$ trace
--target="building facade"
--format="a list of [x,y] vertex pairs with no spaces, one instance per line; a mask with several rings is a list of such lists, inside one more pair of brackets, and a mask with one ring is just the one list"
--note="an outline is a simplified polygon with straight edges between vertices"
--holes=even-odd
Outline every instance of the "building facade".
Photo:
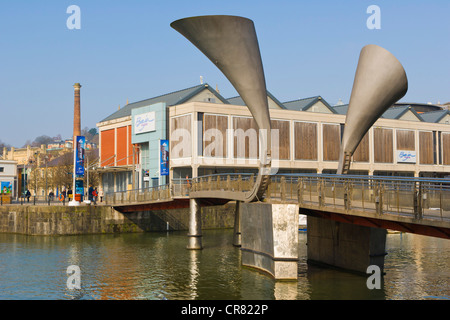
[[[100,152],[99,171],[102,175],[102,187],[105,192],[111,192],[150,187],[176,180],[211,174],[235,172],[256,173],[258,165],[259,139],[256,125],[248,109],[240,97],[226,99],[207,84],[197,86],[127,105],[109,116],[97,124],[100,136]],[[398,104],[387,110],[364,137],[354,155],[350,172],[355,174],[442,177],[450,176],[450,127],[447,120],[449,111],[433,105],[429,109],[420,104]],[[272,143],[273,173],[335,173],[337,169],[340,147],[348,105],[331,106],[320,96],[296,100],[282,103],[268,92],[269,109],[272,121]],[[161,141],[168,142],[169,176],[161,176]]]

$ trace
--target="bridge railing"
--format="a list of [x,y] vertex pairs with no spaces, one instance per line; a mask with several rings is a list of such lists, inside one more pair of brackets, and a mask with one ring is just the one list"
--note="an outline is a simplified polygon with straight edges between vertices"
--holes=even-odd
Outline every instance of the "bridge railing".
[[136,189],[116,192],[106,193],[105,196],[105,201],[106,205],[121,205],[161,201],[173,199],[172,198],[171,186],[168,184],[164,185],[142,189]]
[[252,190],[256,177],[252,174],[246,174],[240,173],[238,174],[217,174],[209,175],[198,177],[192,179],[191,191],[223,191],[242,192],[246,192]]
[[179,179],[174,178],[171,182],[171,190],[173,197],[178,197],[176,198],[185,197],[189,197],[189,195],[192,185],[192,179]]
[[[274,202],[297,203],[306,207],[313,207],[322,210],[332,209],[370,211],[379,214],[393,214],[407,216],[416,219],[433,219],[450,220],[450,179],[434,179],[399,177],[309,174],[273,175],[265,194],[265,201]],[[105,198],[106,204],[115,205],[121,205],[170,200],[174,198],[188,198],[193,191],[208,191],[219,192],[223,191],[244,192],[251,190],[255,181],[254,174],[218,174],[198,177],[191,179],[173,179],[170,184],[144,189],[130,190],[106,194]]]
[[450,219],[450,180],[375,176],[325,175],[304,175],[281,175],[273,176],[266,192],[266,200],[298,203],[302,205],[318,207],[322,209],[339,208],[347,211],[351,210],[370,211],[380,214],[393,214],[410,216],[416,219]]

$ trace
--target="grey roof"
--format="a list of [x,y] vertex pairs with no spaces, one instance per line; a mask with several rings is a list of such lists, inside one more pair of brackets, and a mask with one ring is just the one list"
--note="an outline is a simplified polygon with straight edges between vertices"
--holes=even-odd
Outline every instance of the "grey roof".
[[420,115],[425,122],[437,123],[441,120],[447,115],[450,114],[450,110],[441,110],[439,111],[434,111],[430,112],[422,113]]
[[350,105],[346,104],[342,104],[344,105],[338,105],[331,107],[334,109],[335,113],[343,115],[346,115],[347,114],[348,106]]
[[[398,119],[402,116],[409,110],[415,114],[418,118],[420,121],[424,121],[421,116],[423,114],[418,114],[415,110],[408,105],[406,106],[394,106],[385,111],[381,117],[381,118],[394,119]],[[345,104],[343,105],[337,105],[332,107],[336,114],[346,115],[348,110],[349,104]]]
[[[240,96],[235,96],[237,97],[228,98],[227,100],[230,104],[234,105],[245,106],[245,104],[243,100]],[[284,105],[268,91],[267,92],[267,96],[273,100],[281,109],[286,109]]]
[[319,101],[322,101],[327,108],[333,113],[336,113],[334,109],[327,103],[327,101],[320,96],[316,96],[312,97],[301,99],[285,102],[283,104],[287,110],[307,111],[309,108]]
[[216,91],[207,84],[206,83],[200,85],[166,94],[152,98],[128,104],[122,108],[107,117],[100,122],[102,122],[129,116],[131,115],[131,111],[132,109],[151,105],[162,102],[166,103],[167,106],[171,106],[181,104],[187,101],[205,89],[210,91],[220,100],[226,104],[230,103],[225,99]]
[[383,118],[392,119],[398,119],[410,110],[418,119],[419,121],[423,121],[422,117],[410,106],[408,105],[404,105],[406,106],[392,107],[385,111],[381,117]]

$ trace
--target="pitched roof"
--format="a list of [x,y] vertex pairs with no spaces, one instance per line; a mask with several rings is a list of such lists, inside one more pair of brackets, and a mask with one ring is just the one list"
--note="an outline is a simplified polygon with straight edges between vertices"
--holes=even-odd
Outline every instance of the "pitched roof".
[[334,109],[335,113],[343,115],[346,115],[347,113],[347,109],[348,111],[349,104],[344,104],[342,105],[338,105],[331,107]]
[[[243,100],[240,96],[235,96],[237,97],[228,98],[227,100],[230,104],[234,105],[245,106],[245,104]],[[284,105],[268,91],[267,92],[267,96],[273,100],[280,108],[281,109],[286,109]]]
[[226,104],[230,103],[225,99],[216,91],[207,84],[202,84],[193,87],[158,96],[156,97],[140,101],[128,104],[122,108],[107,117],[99,122],[103,122],[124,117],[132,115],[130,114],[132,109],[151,105],[162,102],[166,103],[167,106],[171,106],[181,104],[187,101],[202,91],[206,89],[210,91],[220,100]]
[[306,98],[285,102],[283,104],[287,110],[288,109],[289,110],[306,111],[312,106],[319,101],[321,101],[332,113],[336,113],[334,109],[327,103],[327,101],[320,96],[316,96],[312,97]]
[[385,111],[381,117],[381,118],[394,119],[400,119],[406,112],[410,111],[417,117],[419,121],[423,121],[422,117],[410,106],[408,105],[404,105],[406,106],[392,107],[391,107]]
[[450,115],[450,110],[438,110],[440,111],[436,111],[428,112],[420,114],[420,115],[425,122],[428,122],[437,123],[443,119],[446,115]]

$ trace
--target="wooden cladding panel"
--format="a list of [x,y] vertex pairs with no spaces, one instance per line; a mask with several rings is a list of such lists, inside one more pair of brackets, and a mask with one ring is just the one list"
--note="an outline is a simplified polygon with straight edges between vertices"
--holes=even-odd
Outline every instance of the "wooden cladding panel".
[[233,152],[234,158],[258,158],[259,150],[259,130],[256,124],[256,122],[253,118],[237,117],[233,117],[234,152]]
[[[278,130],[278,146],[272,135],[272,155],[278,154],[278,158],[278,159],[283,160],[290,160],[290,121],[271,120],[271,124],[272,130]],[[278,153],[274,149],[278,148]]]
[[420,164],[434,164],[434,153],[433,146],[434,148],[433,137],[433,133],[431,132],[419,132],[419,158]]
[[340,145],[340,125],[323,124],[323,161],[339,161]]
[[393,129],[378,128],[374,128],[373,133],[374,131],[374,161],[377,163],[393,163]]
[[396,134],[397,146],[397,150],[411,151],[415,151],[415,136],[414,131],[402,130],[397,130]]
[[202,154],[205,156],[218,157],[227,157],[227,140],[228,118],[227,116],[223,116],[215,115],[205,114],[203,120],[203,143],[204,149]]
[[100,158],[101,166],[110,166],[114,165],[115,160],[114,156],[115,152],[115,129],[110,129],[112,130],[108,130],[100,131],[101,147],[101,151]]
[[116,161],[117,161],[116,165],[120,166],[129,164],[128,163],[128,136],[127,131],[128,133],[128,127],[120,127],[116,129],[117,131],[117,144],[116,148],[117,152]]
[[353,161],[358,162],[368,162],[370,161],[369,154],[369,132],[367,132],[356,149],[353,155]]
[[450,133],[443,133],[442,136],[442,143],[443,161],[443,165],[450,165]]
[[[128,164],[131,165],[133,164],[133,153],[132,136],[132,126],[128,126],[127,129],[128,127],[128,156],[129,154],[128,160]],[[134,159],[135,163],[138,163],[138,157],[135,157]]]
[[317,155],[318,146],[317,148],[317,123],[295,122],[294,125],[295,152],[295,160],[317,160],[318,156]]
[[172,118],[171,119],[171,133],[170,137],[171,143],[171,158],[174,159],[188,157],[192,156],[192,143],[191,120],[191,114],[186,115]]

